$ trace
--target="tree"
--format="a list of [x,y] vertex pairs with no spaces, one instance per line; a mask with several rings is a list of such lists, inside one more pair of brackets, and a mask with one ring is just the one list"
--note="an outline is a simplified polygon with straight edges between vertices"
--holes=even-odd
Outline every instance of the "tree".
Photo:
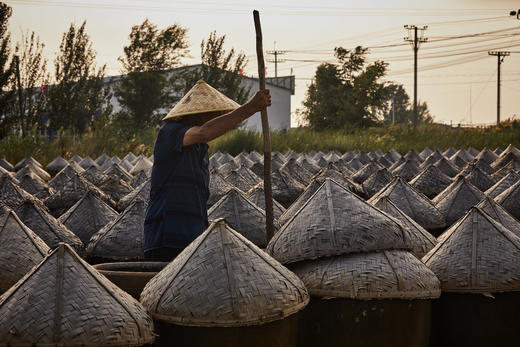
[[[388,105],[383,117],[385,122],[390,123],[392,122],[392,112],[394,112],[394,122],[397,123],[413,124],[413,107],[410,103],[410,99],[402,84],[393,84],[393,83],[388,86],[389,90]],[[433,123],[433,118],[429,110],[426,102],[418,102],[418,123]],[[393,109],[391,108],[393,103]]]
[[241,52],[237,54],[233,48],[228,52],[224,49],[225,35],[217,37],[216,31],[213,31],[207,40],[202,40],[201,45],[201,64],[200,68],[189,70],[184,74],[182,79],[184,84],[183,88],[185,94],[200,79],[204,80],[210,85],[221,92],[228,97],[241,104],[247,101],[250,93],[250,88],[242,86],[242,72],[247,64],[247,60],[245,54]]
[[6,114],[8,100],[14,95],[13,90],[7,89],[10,80],[13,72],[13,66],[10,55],[10,34],[7,29],[9,19],[12,13],[12,8],[3,2],[0,2],[0,117],[1,137],[5,136],[7,133],[10,127],[5,118],[5,112]]
[[158,30],[157,26],[151,23],[146,19],[143,23],[132,27],[129,37],[130,42],[128,46],[124,47],[124,56],[119,58],[122,65],[122,73],[126,74],[114,88],[116,96],[123,110],[117,114],[117,119],[126,124],[132,131],[146,126],[151,126],[157,124],[164,114],[164,109],[170,106],[174,100],[171,94],[173,80],[169,79],[166,71],[179,65],[182,57],[186,56],[188,44],[187,39],[187,29],[175,24],[171,25],[163,30]]
[[310,126],[317,129],[329,128],[364,127],[376,124],[382,116],[388,97],[389,90],[383,81],[379,80],[386,75],[387,63],[379,60],[371,64],[366,62],[367,49],[358,46],[353,50],[347,50],[341,47],[335,48],[335,53],[338,63],[334,64],[322,64],[317,68],[315,76],[309,87],[303,104],[305,108],[303,113]]
[[63,35],[58,54],[54,61],[56,85],[49,87],[47,98],[52,123],[56,129],[60,127],[73,130],[74,135],[84,132],[90,124],[93,117],[109,110],[109,90],[106,86],[104,80],[106,66],[104,65],[98,69],[95,63],[97,53],[92,47],[90,39],[85,30],[86,20],[78,29],[72,23],[67,31]]
[[[21,114],[18,98],[11,98],[10,102],[8,119],[12,123],[17,124],[17,128],[22,129],[22,135],[25,136],[31,128],[39,122],[41,114],[45,111],[45,96],[44,98],[45,86],[49,83],[50,77],[46,70],[47,62],[43,55],[44,45],[33,31],[30,35],[27,31],[22,37],[22,41],[16,44],[15,55],[19,57],[19,68],[20,76],[23,114]],[[17,79],[13,76],[10,81],[9,87],[12,91],[17,89]]]

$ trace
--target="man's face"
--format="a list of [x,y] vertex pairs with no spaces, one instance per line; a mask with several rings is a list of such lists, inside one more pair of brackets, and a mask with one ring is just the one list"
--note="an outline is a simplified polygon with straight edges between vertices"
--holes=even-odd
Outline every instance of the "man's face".
[[181,122],[185,123],[190,125],[201,126],[208,121],[216,117],[220,116],[223,112],[215,112],[213,113],[207,113],[191,115],[186,116],[181,119]]

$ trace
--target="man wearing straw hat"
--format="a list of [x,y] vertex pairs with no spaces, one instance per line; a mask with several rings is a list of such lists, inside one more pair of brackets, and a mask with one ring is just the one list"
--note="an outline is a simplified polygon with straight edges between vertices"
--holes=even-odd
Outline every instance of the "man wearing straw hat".
[[191,242],[203,232],[208,225],[207,214],[207,202],[209,195],[209,175],[208,142],[220,136],[254,114],[271,105],[271,98],[268,90],[259,91],[247,102],[241,106],[216,90],[203,81],[198,81],[194,87],[187,93],[163,119],[166,123],[161,127],[154,146],[154,164],[152,170],[150,200],[146,213],[144,229],[144,243],[145,259],[153,261],[170,261],[177,255]]

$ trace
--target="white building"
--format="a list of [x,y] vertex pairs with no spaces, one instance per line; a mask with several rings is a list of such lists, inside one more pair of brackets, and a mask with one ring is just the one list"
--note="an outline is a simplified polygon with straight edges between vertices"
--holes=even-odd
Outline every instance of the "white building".
[[[291,126],[291,96],[294,95],[295,81],[294,75],[275,78],[266,78],[266,88],[270,90],[272,101],[272,105],[268,109],[268,116],[270,128],[277,130],[288,130]],[[245,128],[261,132],[262,128],[260,112],[251,117],[245,122]],[[257,78],[243,76],[242,86],[250,89],[250,97],[259,89],[259,82]],[[192,69],[200,67],[200,64],[173,69],[168,72],[170,76],[178,73],[183,72],[187,69]],[[121,107],[116,97],[112,94],[111,103],[114,112],[120,111]],[[111,77],[107,77],[105,81],[111,83],[117,83],[125,76],[115,76]],[[174,105],[173,103],[168,110],[164,110],[166,114]]]

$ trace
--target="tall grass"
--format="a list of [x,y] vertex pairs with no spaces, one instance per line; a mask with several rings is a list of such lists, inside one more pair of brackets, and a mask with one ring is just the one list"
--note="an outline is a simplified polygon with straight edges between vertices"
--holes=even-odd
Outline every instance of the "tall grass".
[[[444,150],[450,147],[459,148],[473,147],[480,150],[485,147],[492,149],[499,147],[504,148],[510,143],[520,148],[520,121],[504,122],[499,127],[471,128],[453,128],[435,124],[418,126],[417,130],[401,125],[344,131],[326,131],[318,132],[305,128],[292,129],[288,131],[271,131],[272,149],[282,152],[290,150],[298,152],[337,150],[341,152],[357,149],[367,152],[379,149],[384,152],[393,148],[401,153],[405,153],[412,149],[421,150],[427,147]],[[142,153],[148,156],[152,154],[157,129],[142,130],[139,134],[127,135],[114,128],[103,128],[103,129],[85,134],[76,139],[69,133],[60,134],[59,138],[50,142],[45,138],[37,137],[22,138],[13,136],[0,140],[0,156],[14,164],[30,154],[43,164],[46,164],[59,155],[67,159],[76,154],[96,158],[103,153],[113,156],[123,157],[130,151],[137,155]],[[229,132],[210,143],[210,154],[220,151],[235,155],[243,151],[249,152],[254,150],[263,153],[263,139],[261,133],[238,129]]]

